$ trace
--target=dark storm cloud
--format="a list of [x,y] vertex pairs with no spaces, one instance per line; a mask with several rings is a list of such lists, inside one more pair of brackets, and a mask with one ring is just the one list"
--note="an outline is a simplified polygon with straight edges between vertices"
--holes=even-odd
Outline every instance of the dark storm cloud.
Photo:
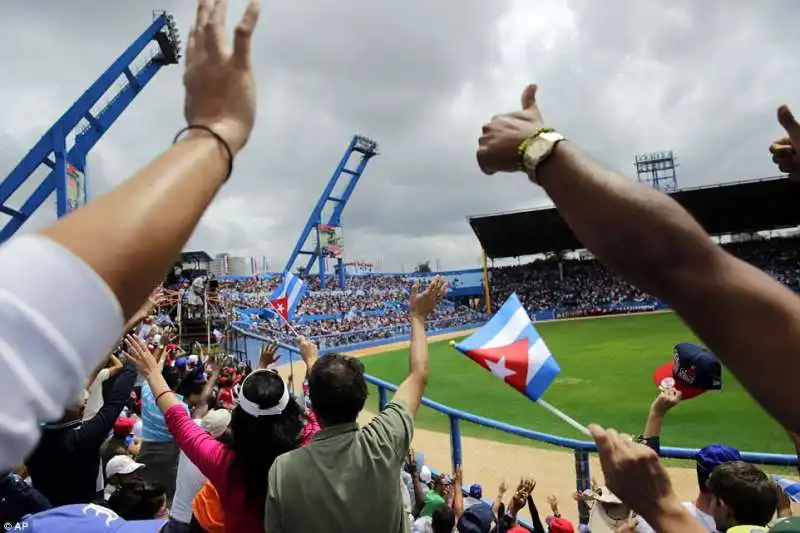
[[[516,107],[523,84],[532,80],[540,83],[540,101],[544,117],[601,160],[631,175],[633,152],[674,148],[680,159],[679,180],[685,186],[759,177],[774,172],[764,149],[778,132],[773,110],[780,102],[797,103],[800,78],[792,64],[800,49],[793,27],[800,5],[792,2],[603,0],[406,2],[401,5],[354,0],[343,1],[283,2],[263,0],[263,18],[253,47],[260,94],[259,120],[249,148],[237,158],[235,174],[190,240],[190,248],[269,257],[271,265],[282,265],[353,133],[378,139],[382,152],[369,165],[345,213],[347,257],[380,261],[385,269],[409,268],[417,261],[440,258],[444,267],[476,266],[479,250],[465,219],[466,215],[541,205],[547,198],[520,176],[482,177],[474,163],[474,148],[481,124],[495,113]],[[0,171],[9,170],[39,136],[147,25],[153,8],[170,8],[185,34],[194,12],[194,2],[121,2],[39,3],[34,11],[26,1],[14,0],[0,5],[1,20],[11,20],[0,53],[6,71],[0,94],[6,104],[0,134],[6,135]],[[92,152],[89,169],[93,192],[100,192],[123,180],[167,146],[182,120],[181,67],[172,66],[160,73]],[[245,2],[232,0],[232,20],[240,15]]]

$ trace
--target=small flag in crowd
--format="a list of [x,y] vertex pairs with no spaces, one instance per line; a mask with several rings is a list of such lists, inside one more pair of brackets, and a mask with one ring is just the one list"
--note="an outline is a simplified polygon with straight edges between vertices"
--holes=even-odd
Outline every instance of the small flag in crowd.
[[800,503],[800,482],[793,480],[782,478],[777,476],[773,476],[773,478],[778,484],[784,492],[792,501],[796,503]]
[[534,326],[516,294],[512,294],[490,321],[469,337],[453,346],[512,387],[532,400],[538,401],[560,371],[560,367]]
[[291,314],[296,308],[305,293],[306,287],[302,279],[290,272],[285,272],[283,281],[275,290],[270,298],[271,304],[274,309],[284,320],[288,322]]

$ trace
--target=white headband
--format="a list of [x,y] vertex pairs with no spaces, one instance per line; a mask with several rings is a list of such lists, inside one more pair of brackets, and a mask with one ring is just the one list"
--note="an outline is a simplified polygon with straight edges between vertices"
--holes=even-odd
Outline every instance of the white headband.
[[[289,402],[290,398],[288,387],[283,379],[276,373],[266,369],[257,369],[245,378],[242,383],[241,392],[239,396],[238,404],[244,412],[253,417],[272,416],[281,414],[285,409]],[[275,406],[268,408],[262,408],[257,404],[246,398],[244,394],[244,386],[248,379],[255,374],[264,372],[269,372],[274,374],[280,378],[284,388],[283,393],[279,401]]]

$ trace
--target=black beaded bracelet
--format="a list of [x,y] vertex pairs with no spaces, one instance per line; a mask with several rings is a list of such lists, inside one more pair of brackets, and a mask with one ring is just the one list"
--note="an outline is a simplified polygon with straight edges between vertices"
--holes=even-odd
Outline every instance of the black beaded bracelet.
[[180,139],[182,135],[191,130],[201,130],[207,132],[217,140],[224,148],[228,156],[228,171],[225,180],[226,182],[230,177],[233,170],[233,159],[234,159],[232,150],[228,142],[220,135],[208,126],[200,125],[188,125],[177,133],[174,138],[173,144],[176,144]]

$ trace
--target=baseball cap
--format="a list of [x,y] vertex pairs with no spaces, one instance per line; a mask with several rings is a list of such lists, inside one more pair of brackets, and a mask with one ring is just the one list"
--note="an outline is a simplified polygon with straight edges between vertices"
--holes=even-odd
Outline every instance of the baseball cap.
[[456,530],[460,533],[489,533],[495,520],[491,507],[487,505],[475,505],[466,509],[458,520]]
[[574,533],[574,526],[570,521],[560,517],[552,517],[548,523],[548,533]]
[[430,484],[432,477],[432,473],[429,467],[424,465],[420,468],[419,475],[420,481],[425,484]]
[[114,434],[120,436],[127,436],[132,432],[135,425],[136,421],[133,417],[124,417],[120,416],[122,417],[117,418],[114,424],[113,429]]
[[129,456],[125,455],[116,455],[109,460],[106,466],[106,477],[109,478],[115,475],[122,474],[129,474],[145,466],[143,463],[139,463]]
[[656,386],[663,388],[673,387],[681,392],[683,401],[700,395],[709,390],[721,390],[722,386],[721,371],[721,365],[711,353],[700,345],[685,342],[676,344],[673,349],[673,361],[663,365],[655,370],[653,377]]
[[208,412],[201,418],[201,426],[214,437],[217,438],[224,434],[231,420],[231,412],[225,409],[217,409]]
[[718,444],[712,444],[699,450],[695,456],[697,470],[709,475],[717,465],[735,461],[741,461],[742,457],[738,449],[729,446]]
[[118,516],[114,511],[96,504],[72,504],[58,507],[24,517],[22,521],[25,530],[29,533],[73,533],[77,531],[84,533],[158,533],[167,521],[160,520],[127,521]]
[[768,529],[769,533],[800,533],[800,517],[786,517],[778,520]]
[[184,356],[177,358],[174,363],[174,366],[181,368],[185,367],[187,365],[188,359]]
[[468,492],[469,496],[476,499],[481,499],[482,497],[482,488],[480,484],[475,483],[475,484],[470,485]]

